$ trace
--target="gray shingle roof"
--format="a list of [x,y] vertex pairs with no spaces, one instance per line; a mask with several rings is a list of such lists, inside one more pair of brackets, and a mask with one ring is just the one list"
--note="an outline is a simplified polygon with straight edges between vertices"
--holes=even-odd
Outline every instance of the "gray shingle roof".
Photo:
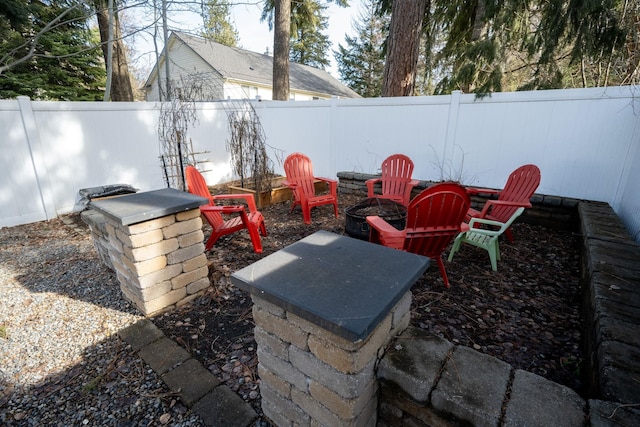
[[[181,40],[222,75],[223,78],[246,81],[271,86],[273,81],[273,57],[266,55],[224,45],[199,37],[180,32],[174,32],[173,35]],[[290,90],[311,92],[340,97],[355,98],[361,98],[358,94],[325,71],[312,67],[290,62]]]

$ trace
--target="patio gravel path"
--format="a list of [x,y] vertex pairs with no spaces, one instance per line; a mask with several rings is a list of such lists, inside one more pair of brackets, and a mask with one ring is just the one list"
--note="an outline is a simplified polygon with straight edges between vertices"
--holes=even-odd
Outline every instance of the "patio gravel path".
[[122,297],[114,275],[99,262],[91,240],[85,231],[74,227],[72,222],[64,217],[52,221],[0,229],[0,396],[0,426],[85,425],[134,426],[168,425],[175,426],[205,426],[202,420],[186,408],[177,397],[125,342],[116,337],[117,332],[143,318]]

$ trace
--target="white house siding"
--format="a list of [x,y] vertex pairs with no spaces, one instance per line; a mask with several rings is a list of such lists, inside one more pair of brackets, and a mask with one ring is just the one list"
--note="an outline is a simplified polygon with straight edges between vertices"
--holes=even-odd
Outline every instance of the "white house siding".
[[[266,100],[272,100],[272,85],[267,83],[271,81],[271,77],[260,79],[261,83],[237,78],[232,71],[224,71],[225,57],[214,57],[221,63],[213,67],[210,62],[212,58],[206,60],[201,56],[202,52],[197,49],[193,49],[180,38],[171,36],[168,47],[169,55],[171,80],[179,85],[196,78],[201,85],[204,91],[200,99],[211,101],[235,99]],[[148,80],[146,88],[146,101],[159,101],[158,76],[164,84],[165,76],[165,58],[163,50],[159,63]],[[330,99],[331,95],[311,91],[307,89],[303,90],[295,87],[290,87],[290,100],[304,101],[320,99]]]
[[[249,99],[254,100],[258,99],[264,101],[272,100],[272,88],[249,83],[224,82],[224,99]],[[325,95],[315,95],[298,91],[292,89],[290,92],[290,100],[301,101],[307,101],[321,99],[329,99],[329,97]]]
[[[208,99],[224,99],[222,78],[207,62],[203,60],[197,55],[187,46],[181,42],[177,42],[174,40],[171,47],[169,57],[170,65],[169,70],[172,81],[179,83],[183,79],[197,78],[202,84],[203,88],[208,94]],[[151,80],[151,86],[146,98],[149,101],[159,101],[157,80],[158,74],[163,81],[166,75],[165,70],[164,56],[160,64]]]
[[233,81],[226,81],[224,84],[224,99],[249,99],[253,100],[257,99],[264,100],[272,100],[272,92],[271,87],[260,86],[252,83],[240,83]]

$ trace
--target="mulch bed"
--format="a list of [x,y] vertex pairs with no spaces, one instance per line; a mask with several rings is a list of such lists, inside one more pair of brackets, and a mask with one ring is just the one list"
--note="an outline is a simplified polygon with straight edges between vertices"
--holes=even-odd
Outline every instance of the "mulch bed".
[[[412,288],[413,295],[411,325],[502,360],[517,368],[532,372],[583,393],[581,374],[582,357],[580,347],[581,332],[579,270],[579,256],[576,237],[568,230],[554,230],[517,222],[513,227],[515,242],[501,241],[501,255],[497,272],[492,272],[487,252],[465,245],[450,263],[445,261],[451,286],[447,290],[434,263]],[[340,215],[336,220],[329,205],[312,210],[312,225],[304,225],[299,207],[291,214],[288,202],[262,208],[269,235],[263,239],[264,253],[255,255],[246,231],[222,238],[207,255],[212,286],[205,295],[178,310],[158,316],[152,320],[167,336],[174,339],[261,413],[256,348],[253,336],[252,304],[250,295],[230,285],[230,274],[319,230],[345,234],[344,208],[362,201],[363,197],[340,195]]]

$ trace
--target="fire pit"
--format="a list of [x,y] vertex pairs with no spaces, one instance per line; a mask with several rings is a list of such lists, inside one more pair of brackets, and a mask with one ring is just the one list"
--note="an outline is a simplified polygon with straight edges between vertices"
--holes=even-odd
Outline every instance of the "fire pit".
[[403,205],[388,199],[380,198],[368,198],[361,202],[345,209],[346,222],[345,227],[346,233],[351,237],[363,240],[369,240],[369,226],[366,220],[366,216],[378,216],[397,229],[401,230],[405,227],[407,211],[407,208]]

